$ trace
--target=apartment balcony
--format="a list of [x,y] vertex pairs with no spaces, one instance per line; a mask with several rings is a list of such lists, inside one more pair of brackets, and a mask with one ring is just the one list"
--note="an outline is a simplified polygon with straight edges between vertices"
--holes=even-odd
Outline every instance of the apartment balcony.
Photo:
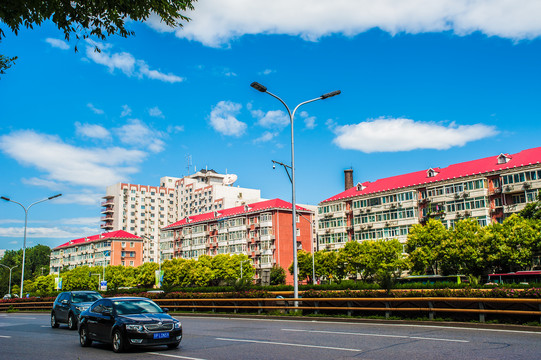
[[108,201],[101,202],[101,206],[105,206],[112,205],[110,206],[114,205],[114,201],[112,200],[106,200]]
[[488,192],[489,197],[490,196],[497,195],[501,194],[502,190],[502,188],[501,187],[498,187],[494,188]]

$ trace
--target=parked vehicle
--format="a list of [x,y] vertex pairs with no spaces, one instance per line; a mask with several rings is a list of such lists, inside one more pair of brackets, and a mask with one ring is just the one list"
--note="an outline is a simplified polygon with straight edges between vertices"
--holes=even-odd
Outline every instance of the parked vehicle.
[[60,322],[67,324],[69,329],[72,330],[77,329],[80,313],[85,310],[94,302],[102,298],[102,297],[97,291],[69,291],[60,293],[55,300],[53,306],[51,313],[51,327],[55,328],[59,327]]
[[81,346],[86,347],[91,345],[94,340],[105,343],[111,343],[115,352],[122,352],[132,346],[145,346],[166,345],[171,349],[178,347],[182,338],[182,327],[180,321],[167,314],[168,309],[160,307],[150,299],[139,297],[119,297],[115,298],[104,298],[93,303],[90,308],[81,313],[79,331]]

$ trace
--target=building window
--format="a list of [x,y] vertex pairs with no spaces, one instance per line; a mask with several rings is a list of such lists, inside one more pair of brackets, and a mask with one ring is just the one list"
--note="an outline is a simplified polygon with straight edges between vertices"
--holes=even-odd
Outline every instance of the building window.
[[133,248],[134,246],[134,242],[130,242],[130,247]]
[[121,246],[123,247],[126,247],[126,242],[121,242]]

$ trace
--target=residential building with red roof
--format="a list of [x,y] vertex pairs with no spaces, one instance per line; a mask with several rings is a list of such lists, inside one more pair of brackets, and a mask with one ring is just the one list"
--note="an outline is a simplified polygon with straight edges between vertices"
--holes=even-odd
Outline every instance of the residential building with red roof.
[[[245,254],[251,259],[256,271],[256,279],[265,279],[273,265],[277,264],[285,269],[288,283],[292,283],[293,279],[287,270],[293,260],[292,207],[291,203],[278,199],[273,199],[205,213],[184,218],[164,228],[163,231],[167,231],[172,233],[171,241],[164,242],[164,246],[171,249],[175,258],[196,259],[202,255],[214,256],[220,254]],[[298,249],[302,248],[310,252],[313,245],[313,224],[314,212],[303,207],[297,205],[297,233],[295,237]]]
[[143,238],[143,262],[157,262],[161,259],[169,259],[174,255],[167,248],[160,254],[159,243],[168,239],[162,239],[161,228],[171,224],[177,220],[186,216],[191,216],[253,202],[260,201],[260,190],[232,186],[237,177],[231,174],[220,174],[213,170],[203,169],[192,174],[181,178],[165,176],[161,178],[159,186],[123,183],[118,183],[107,187],[102,206],[102,221],[101,228],[107,231],[120,230],[128,231]]
[[501,154],[485,158],[454,164],[443,168],[437,167],[377,180],[373,182],[367,181],[353,186],[352,170],[345,170],[346,190],[321,202],[318,207],[318,249],[339,249],[348,241],[357,241],[396,238],[405,243],[411,225],[427,222],[427,218],[436,218],[449,228],[457,221],[464,218],[475,218],[482,226],[496,222],[502,222],[506,217],[523,209],[527,203],[537,200],[541,187],[541,147],[524,150],[515,154]]
[[50,257],[50,273],[58,273],[63,270],[70,270],[78,266],[102,266],[115,265],[132,266],[137,267],[143,263],[143,239],[140,237],[122,230],[109,232],[85,237],[69,241],[52,249]]

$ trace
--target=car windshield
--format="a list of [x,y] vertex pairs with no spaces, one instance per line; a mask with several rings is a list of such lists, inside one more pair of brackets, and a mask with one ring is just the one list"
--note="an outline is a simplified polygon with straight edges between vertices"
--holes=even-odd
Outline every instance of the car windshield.
[[77,294],[72,294],[72,302],[74,303],[89,302],[93,302],[103,297],[100,294],[96,293],[75,293]]
[[113,302],[118,315],[138,314],[149,313],[163,313],[163,310],[157,305],[153,302],[146,300],[118,300]]

